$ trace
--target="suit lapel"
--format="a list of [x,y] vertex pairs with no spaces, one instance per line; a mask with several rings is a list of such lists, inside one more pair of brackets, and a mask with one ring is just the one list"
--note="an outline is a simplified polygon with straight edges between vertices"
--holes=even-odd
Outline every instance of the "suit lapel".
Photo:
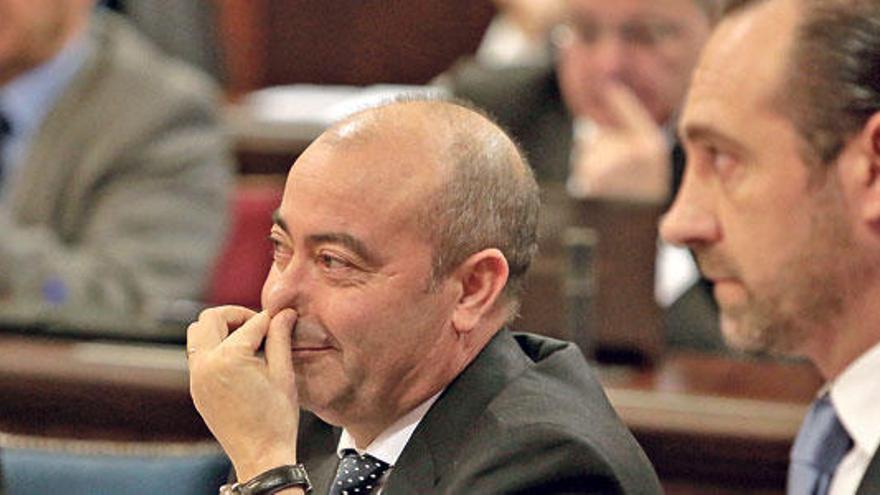
[[880,494],[880,449],[877,449],[863,477],[857,490],[856,495],[873,495]]
[[398,460],[383,489],[384,495],[433,492],[434,488],[453,465],[455,457],[471,434],[470,430],[491,401],[513,378],[525,369],[528,361],[511,334],[505,330],[501,330],[478,356],[447,388],[420,423]]
[[437,481],[437,472],[433,455],[423,434],[418,437],[414,435],[407,444],[405,449],[388,478],[383,488],[383,494],[404,494],[431,493]]

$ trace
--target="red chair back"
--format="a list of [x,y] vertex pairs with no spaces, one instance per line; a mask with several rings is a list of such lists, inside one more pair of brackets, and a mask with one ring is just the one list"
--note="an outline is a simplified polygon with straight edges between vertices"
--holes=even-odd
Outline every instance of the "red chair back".
[[284,183],[280,180],[246,180],[239,180],[232,201],[232,219],[226,243],[213,272],[207,299],[209,305],[235,304],[257,309],[261,308],[260,295],[264,280],[272,263],[271,245],[267,240],[272,224],[272,213],[280,206]]

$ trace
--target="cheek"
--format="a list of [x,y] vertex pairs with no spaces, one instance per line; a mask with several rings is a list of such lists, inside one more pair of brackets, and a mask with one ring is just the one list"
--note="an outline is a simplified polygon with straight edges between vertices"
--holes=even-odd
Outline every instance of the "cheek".
[[790,261],[796,257],[802,244],[809,241],[805,226],[792,222],[788,216],[779,216],[768,213],[777,210],[763,209],[757,214],[747,216],[726,234],[730,237],[731,245],[739,253],[737,261],[738,267],[747,285],[754,290],[763,292],[777,285],[779,281],[787,277],[786,270],[791,269]]
[[681,105],[689,79],[689,68],[685,70],[659,53],[646,53],[633,57],[628,82],[656,120],[663,120]]

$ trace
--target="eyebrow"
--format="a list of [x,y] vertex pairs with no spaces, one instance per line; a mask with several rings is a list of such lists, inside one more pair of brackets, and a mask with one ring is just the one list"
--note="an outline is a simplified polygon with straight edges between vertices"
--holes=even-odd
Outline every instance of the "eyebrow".
[[367,248],[363,242],[350,234],[338,232],[328,232],[309,235],[307,241],[313,244],[333,244],[340,245],[353,252],[368,264],[373,266],[378,264],[378,258],[372,251]]
[[277,209],[272,212],[272,219],[273,223],[281,228],[284,232],[289,234],[289,230],[285,220],[281,216],[280,211],[281,210]]
[[718,142],[728,147],[741,151],[743,147],[737,140],[729,136],[709,125],[696,123],[687,124],[679,128],[678,134],[679,140],[684,142],[703,141],[711,141]]
[[[336,244],[344,247],[351,251],[371,266],[378,264],[378,257],[359,239],[349,234],[342,232],[328,232],[309,235],[306,239],[309,244]],[[289,236],[290,234],[287,224],[280,214],[280,210],[275,210],[272,215],[273,223],[278,226]]]

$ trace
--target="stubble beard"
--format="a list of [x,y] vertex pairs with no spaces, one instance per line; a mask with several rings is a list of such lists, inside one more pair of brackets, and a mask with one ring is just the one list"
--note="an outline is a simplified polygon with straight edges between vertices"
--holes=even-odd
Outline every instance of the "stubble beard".
[[[832,191],[816,191],[809,237],[800,245],[800,249],[780,267],[775,278],[757,288],[745,286],[746,302],[741,307],[721,308],[722,331],[729,346],[739,350],[793,356],[804,355],[821,332],[834,332],[846,310],[847,298],[858,294],[858,290],[874,273],[855,247],[838,190]],[[837,188],[836,184],[824,184],[825,189]]]

